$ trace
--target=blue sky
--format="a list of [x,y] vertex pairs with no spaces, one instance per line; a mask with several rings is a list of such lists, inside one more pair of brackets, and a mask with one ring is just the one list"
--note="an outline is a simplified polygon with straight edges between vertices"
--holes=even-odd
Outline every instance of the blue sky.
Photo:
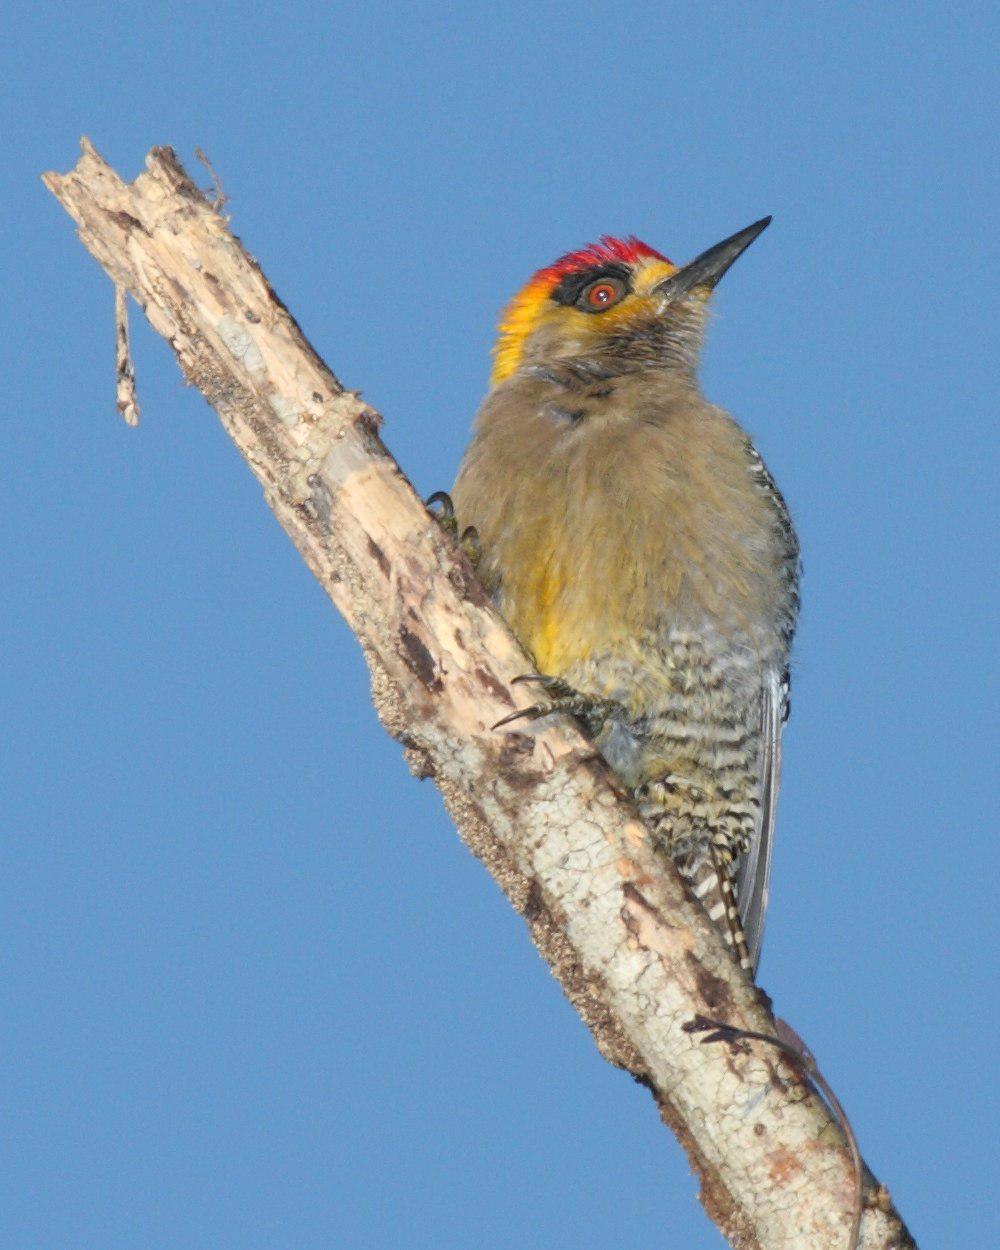
[[865,1154],[926,1246],[996,1241],[996,1022],[995,599],[988,538],[995,502],[996,164],[986,5],[405,5],[14,5],[4,44],[4,391],[0,761],[3,1089],[7,1146],[0,1219],[3,1244],[23,1250],[275,1250],[629,1245],[719,1247],[682,1156],[642,1089],[604,1064],[495,886],[457,841],[434,790],[413,780],[373,717],[358,648],[295,553],[201,396],[184,386],[167,347],[137,318],[134,341],[143,426],[128,431],[113,411],[112,290],[37,175],[72,165],[82,132],[128,177],[154,143],[207,151],[224,179],[233,224],[333,369],[384,412],[386,440],[422,493],[450,484],[484,388],[496,311],[533,269],[603,232],[632,232],[681,260],[768,212],[775,222],[721,286],[702,381],[752,432],[787,497],[805,547],[804,599],[762,982],[814,1050],[852,1115]]

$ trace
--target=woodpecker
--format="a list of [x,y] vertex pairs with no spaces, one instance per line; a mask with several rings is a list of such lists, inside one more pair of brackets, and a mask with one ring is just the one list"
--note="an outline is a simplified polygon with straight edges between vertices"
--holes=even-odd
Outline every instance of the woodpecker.
[[452,492],[454,522],[477,539],[479,575],[534,662],[547,699],[500,722],[564,711],[575,714],[634,798],[660,853],[670,856],[751,977],[756,973],[767,901],[782,729],[787,714],[789,653],[798,611],[799,548],[785,502],[749,437],[729,415],[703,398],[696,375],[711,294],[724,273],[771,221],[766,217],[679,267],[635,237],[601,239],[538,271],[509,304],[501,318],[491,381]]

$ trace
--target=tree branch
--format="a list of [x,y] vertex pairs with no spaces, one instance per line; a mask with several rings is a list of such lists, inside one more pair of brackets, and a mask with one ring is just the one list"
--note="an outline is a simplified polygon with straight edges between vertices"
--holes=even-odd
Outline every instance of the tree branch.
[[[704,1208],[737,1250],[844,1250],[851,1222],[853,1171],[845,1142],[822,1100],[785,1056],[765,1048],[743,1054],[724,1046],[703,1047],[681,1026],[699,1014],[763,1034],[775,1031],[769,1012],[671,866],[655,855],[635,810],[589,742],[565,719],[495,733],[490,727],[534,693],[510,683],[532,666],[493,610],[466,559],[429,515],[378,436],[380,418],[357,394],[345,389],[317,355],[251,258],[166,147],[153,150],[136,182],[125,184],[84,139],[81,161],[68,175],[45,174],[44,181],[79,225],[80,238],[116,284],[128,289],[172,347],[189,382],[201,390],[262,485],[266,500],[357,637],[370,667],[375,707],[385,728],[402,743],[412,771],[436,782],[464,841],[481,860],[529,926],[533,940],[607,1058],[645,1083],[699,1175]],[[868,1250],[914,1246],[882,1189],[870,1190],[860,1244]]]

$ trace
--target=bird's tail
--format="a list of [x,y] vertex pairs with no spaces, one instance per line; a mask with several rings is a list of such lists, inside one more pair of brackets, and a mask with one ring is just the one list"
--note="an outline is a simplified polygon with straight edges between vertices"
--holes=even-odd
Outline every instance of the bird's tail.
[[740,919],[735,890],[732,858],[715,845],[709,848],[708,853],[697,858],[688,869],[683,862],[678,865],[709,917],[733,949],[741,965],[753,977],[754,965]]

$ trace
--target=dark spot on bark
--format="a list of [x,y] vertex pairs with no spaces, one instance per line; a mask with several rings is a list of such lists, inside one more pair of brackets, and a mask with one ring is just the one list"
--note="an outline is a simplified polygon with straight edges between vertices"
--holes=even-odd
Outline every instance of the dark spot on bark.
[[[657,924],[662,925],[668,923],[663,916],[646,898],[632,882],[628,881],[622,885],[622,893],[627,903],[653,917]],[[623,906],[619,914],[622,921],[627,931],[638,941],[640,929],[637,919],[627,906]]]
[[319,403],[323,403],[323,397],[320,392],[314,391],[312,394],[312,398],[314,402]]
[[504,777],[508,784],[515,790],[527,790],[534,786],[543,778],[537,771],[525,769],[525,760],[533,755],[534,747],[532,739],[526,735],[507,732],[504,736],[499,752],[499,766],[510,774]]
[[490,691],[495,697],[504,701],[509,707],[513,707],[514,703],[510,694],[506,687],[499,681],[486,669],[480,667],[475,670],[475,676],[484,688]]
[[377,427],[371,425],[363,419],[358,419],[355,423],[363,450],[374,459],[388,458],[388,453],[377,433]]
[[388,579],[391,569],[390,561],[381,548],[369,536],[368,541],[368,549],[370,554],[378,565],[383,575]]
[[332,505],[332,497],[329,489],[323,479],[314,473],[307,478],[307,483],[311,489],[311,502],[314,513],[321,526],[325,530],[329,530]]
[[246,307],[243,311],[247,320],[253,324],[258,324],[261,320],[260,316]]
[[109,216],[119,227],[127,232],[134,230],[138,230],[148,235],[149,231],[144,227],[141,221],[131,214],[123,210],[109,212]]
[[399,739],[404,747],[404,757],[411,772],[418,780],[422,781],[435,777],[436,773],[433,762],[428,752],[423,746],[419,745],[407,734],[401,734]]
[[537,881],[532,880],[529,885],[528,891],[522,910],[522,914],[529,923],[536,921],[545,910],[545,904],[543,892]]
[[[176,298],[179,302],[183,304],[188,302],[190,298],[188,291],[180,282],[168,276],[168,280]],[[192,335],[185,326],[185,331],[193,338],[197,337],[197,342],[201,342],[200,337]]]
[[715,1019],[726,1021],[735,1011],[735,1004],[729,987],[726,982],[704,967],[691,953],[686,953],[686,958],[690,966],[700,995],[707,1009],[706,1014]]
[[363,434],[375,437],[380,448],[382,443],[377,438],[382,419],[379,413],[370,407],[364,407],[355,418],[355,422],[361,429]]
[[[624,897],[631,903],[647,913],[656,916],[656,912],[645,897],[632,882],[626,881],[622,888]],[[630,917],[623,915],[626,925],[630,932],[634,932],[634,926]]]
[[767,1013],[773,1017],[774,1012],[773,1001],[768,993],[762,987],[755,985],[754,988],[755,996],[760,1004]]
[[403,647],[404,657],[408,666],[428,690],[435,692],[441,690],[441,683],[436,674],[436,664],[430,651],[419,637],[404,626],[400,630],[400,639]]
[[758,1122],[754,1126],[753,1131],[755,1135],[759,1137],[765,1135],[766,1129],[763,1123]]
[[461,596],[477,606],[485,606],[489,601],[488,595],[472,567],[466,558],[456,559],[448,571],[448,578],[455,589]]

